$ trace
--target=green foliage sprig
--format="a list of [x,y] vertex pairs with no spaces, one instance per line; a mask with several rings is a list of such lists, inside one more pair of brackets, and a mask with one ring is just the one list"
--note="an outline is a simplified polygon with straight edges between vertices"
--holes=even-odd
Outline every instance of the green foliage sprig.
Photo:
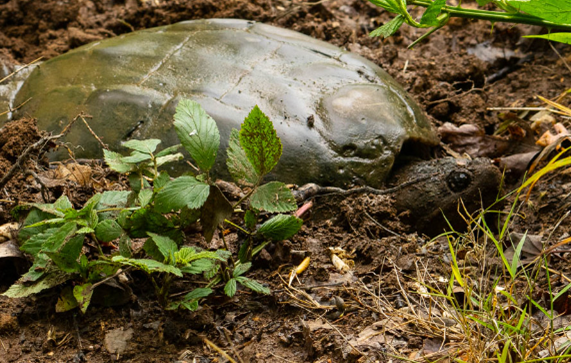
[[[259,225],[260,212],[283,213],[298,209],[291,191],[281,182],[262,183],[263,178],[275,167],[281,157],[282,145],[270,119],[256,106],[247,116],[240,130],[232,130],[229,141],[227,167],[237,184],[250,188],[245,197],[232,206],[210,176],[220,145],[220,134],[215,122],[197,102],[181,99],[176,110],[174,126],[182,145],[177,145],[156,152],[161,140],[131,140],[122,144],[132,152],[127,156],[104,149],[105,160],[111,169],[129,176],[132,191],[108,191],[94,195],[80,210],[75,209],[67,197],[62,196],[54,204],[33,204],[14,210],[15,215],[28,212],[19,236],[22,250],[33,258],[33,267],[3,295],[15,298],[31,295],[71,280],[74,284],[63,289],[55,310],[64,311],[79,307],[84,313],[89,305],[96,286],[126,268],[140,270],[149,276],[161,305],[167,309],[197,309],[199,300],[211,294],[218,283],[224,282],[224,292],[231,297],[236,293],[238,283],[256,292],[269,294],[270,290],[260,283],[243,275],[252,267],[252,259],[267,243],[291,238],[300,228],[303,221],[293,215],[278,214]],[[209,242],[217,231],[223,231],[226,224],[238,229],[245,238],[235,261],[223,237],[226,250],[206,251],[185,244],[185,228],[199,220],[202,226],[204,238]],[[171,283],[186,274],[201,275],[209,282],[206,287],[196,288],[177,300],[170,300]],[[191,155],[197,174],[188,173],[173,179],[159,167],[182,159],[183,155],[177,151],[182,147]],[[145,239],[141,250],[134,252],[131,241],[136,238]],[[243,227],[229,220],[236,213],[243,213]],[[240,209],[248,201],[246,212]]]
[[[504,11],[494,11],[464,8],[460,6],[452,6],[446,5],[446,0],[368,0],[373,4],[398,15],[387,23],[370,33],[372,37],[379,36],[388,37],[394,34],[404,23],[417,28],[431,28],[428,32],[411,44],[409,49],[428,36],[448,23],[450,17],[457,17],[487,20],[493,22],[505,22],[535,25],[571,31],[571,0],[477,0],[478,5],[483,6],[491,3]],[[526,38],[541,38],[564,43],[571,44],[571,33],[551,33],[544,35],[530,35]],[[407,9],[407,5],[420,6],[426,8],[420,20],[415,20]]]

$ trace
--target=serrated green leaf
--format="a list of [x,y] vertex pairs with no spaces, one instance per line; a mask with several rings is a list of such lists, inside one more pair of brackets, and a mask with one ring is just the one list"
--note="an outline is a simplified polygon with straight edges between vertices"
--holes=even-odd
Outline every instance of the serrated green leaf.
[[96,210],[106,209],[112,207],[126,207],[128,199],[131,192],[129,191],[106,191],[102,193],[99,201],[95,207]]
[[155,243],[159,251],[165,259],[171,261],[175,259],[175,254],[178,250],[178,247],[175,241],[167,237],[161,236],[154,233],[148,232],[148,234],[152,239]]
[[183,301],[187,301],[194,300],[206,297],[210,295],[213,291],[212,289],[208,288],[197,288],[187,294],[183,297]]
[[31,206],[40,210],[47,213],[54,215],[58,217],[64,217],[65,215],[63,212],[56,208],[54,204],[50,204],[32,203]]
[[153,190],[149,189],[143,189],[139,191],[138,196],[138,200],[141,207],[144,207],[148,205],[152,198],[153,194]]
[[145,208],[136,211],[130,215],[128,226],[129,234],[132,238],[147,238],[147,232],[151,232],[168,237],[172,239],[179,244],[182,242],[183,237],[183,233],[175,227],[173,221],[167,218],[162,214],[155,211],[149,208]]
[[248,288],[258,293],[266,294],[266,295],[271,293],[271,290],[260,283],[254,280],[241,276],[240,276],[235,279],[239,282],[239,283]]
[[280,159],[282,152],[282,144],[269,118],[256,106],[254,108],[246,118],[243,123],[239,133],[240,144],[251,164],[259,177],[264,176],[272,170]]
[[368,0],[375,5],[383,8],[390,12],[395,13],[400,13],[401,11],[398,4],[398,0]]
[[157,192],[161,189],[170,181],[170,177],[168,173],[163,171],[153,180],[153,189],[156,193]]
[[54,218],[50,219],[46,219],[32,225],[30,225],[23,228],[34,228],[44,226],[51,226],[59,224],[61,224],[67,220],[64,218]]
[[229,251],[225,250],[218,250],[217,249],[216,254],[219,255],[223,262],[229,259],[232,255],[233,254]]
[[174,124],[176,132],[182,144],[194,160],[200,169],[206,172],[210,170],[214,164],[220,144],[220,135],[216,123],[202,108],[199,103],[186,99],[181,99],[176,108],[176,112],[174,116]]
[[180,305],[186,309],[190,311],[196,311],[198,308],[198,301],[194,301],[188,302],[183,301]]
[[203,228],[203,235],[207,242],[211,241],[215,232],[218,227],[225,219],[230,218],[234,210],[229,202],[217,186],[210,186],[210,195],[201,210],[201,216],[200,220]]
[[236,183],[243,185],[253,185],[257,184],[259,180],[259,176],[246,155],[240,144],[239,133],[237,129],[232,129],[229,140],[229,145],[227,151],[227,159],[226,161],[229,172]]
[[272,213],[292,211],[297,209],[297,204],[292,193],[283,182],[270,182],[257,188],[251,196],[250,201],[252,207],[258,210],[264,210]]
[[45,241],[41,248],[43,252],[57,252],[70,236],[71,236],[75,233],[77,226],[75,222],[68,222],[62,226],[45,240]]
[[20,282],[23,283],[33,282],[38,280],[47,272],[47,267],[51,261],[47,255],[43,253],[40,253],[35,257],[33,265],[30,268],[28,272],[23,275],[20,279]]
[[89,227],[94,230],[96,227],[99,221],[99,217],[97,211],[94,209],[93,209],[89,211],[88,218],[87,217],[88,227]]
[[255,229],[257,222],[257,213],[251,210],[247,210],[244,217],[244,221],[246,225],[246,226],[251,232]]
[[115,171],[123,174],[134,170],[134,166],[132,164],[126,163],[122,160],[123,156],[121,154],[111,151],[104,149],[104,159],[109,168]]
[[372,31],[369,35],[371,37],[375,37],[382,36],[383,38],[387,38],[391,36],[401,27],[404,22],[405,18],[401,15],[397,15],[397,16],[387,23],[376,29]]
[[204,272],[204,277],[206,280],[210,280],[212,278],[217,274],[220,269],[220,265],[219,264],[215,264],[211,269]]
[[95,232],[96,231],[92,228],[88,227],[83,227],[76,231],[76,234],[87,234]]
[[438,26],[439,22],[437,18],[441,11],[442,7],[446,5],[446,0],[433,0],[432,4],[426,9],[420,21],[420,24],[428,25],[433,26]]
[[238,258],[241,263],[245,263],[251,259],[251,239],[247,238],[242,245],[238,253]]
[[26,297],[31,295],[36,294],[42,291],[56,286],[61,284],[71,278],[71,275],[61,272],[54,272],[45,276],[34,284],[30,285],[24,285],[17,283],[13,284],[7,291],[2,294],[2,296],[6,296],[12,298],[19,298]]
[[55,307],[56,312],[60,313],[65,312],[71,310],[75,308],[79,305],[73,294],[73,288],[70,286],[66,286],[61,292]]
[[236,279],[232,278],[226,284],[224,288],[224,290],[225,294],[229,297],[233,297],[235,295],[237,288],[237,286]]
[[122,147],[123,146],[132,150],[135,150],[141,153],[149,154],[154,153],[157,147],[162,141],[158,139],[148,139],[146,140],[130,140],[122,143]]
[[119,252],[121,256],[126,257],[128,258],[132,256],[132,243],[131,239],[127,234],[123,234],[120,238],[118,245],[119,245]]
[[81,312],[85,314],[86,311],[90,303],[93,293],[92,284],[90,283],[80,285],[76,285],[73,290],[73,294],[78,303]]
[[25,241],[32,237],[44,232],[49,228],[53,228],[55,226],[43,225],[36,227],[30,227],[28,226],[36,224],[46,219],[52,219],[53,215],[35,208],[30,210],[23,224],[23,228],[21,228],[18,234],[18,239],[21,241]]
[[216,252],[210,251],[202,251],[198,252],[192,247],[183,247],[178,251],[174,253],[175,259],[178,264],[187,264],[193,261],[201,259],[212,259],[224,261]]
[[[180,160],[184,159],[184,156],[180,153],[175,153],[177,154],[163,156],[159,157],[156,158],[157,167],[159,167],[163,165],[168,163],[180,161]],[[153,166],[151,162],[149,166],[149,168]]]
[[204,259],[199,259],[185,266],[180,268],[180,269],[183,273],[194,274],[199,274],[210,270],[214,267],[214,263],[212,259],[202,258]]
[[[129,199],[132,193],[131,191],[106,191],[101,194],[101,198],[97,204],[94,209],[99,211],[103,209],[116,208],[123,208],[129,206]],[[122,211],[118,209],[118,210],[107,211],[98,213],[99,220],[102,221],[106,219],[116,218]]]
[[518,11],[521,11],[533,16],[538,17],[557,24],[571,24],[571,0],[508,0],[507,3]]
[[69,273],[80,273],[81,267],[77,261],[81,252],[83,246],[83,242],[85,238],[83,235],[76,235],[64,244],[58,251],[50,252],[45,252],[55,264],[63,271]]
[[550,41],[554,41],[567,44],[571,44],[571,33],[548,33],[550,34],[538,35],[534,35],[522,36],[525,38],[538,38],[545,39]]
[[182,147],[182,144],[178,144],[171,146],[164,149],[159,152],[155,155],[157,158],[173,154],[174,153]]
[[110,242],[118,238],[123,234],[123,230],[119,224],[115,220],[110,219],[100,222],[95,229],[95,235],[98,240],[104,242]]
[[284,215],[280,214],[267,221],[258,229],[257,233],[263,236],[272,240],[277,241],[288,239],[297,233],[303,224],[303,220],[300,219],[292,215]]
[[63,212],[63,211],[74,208],[72,204],[66,195],[62,195],[54,202],[53,206],[58,210]]
[[86,216],[89,221],[89,225],[94,228],[95,228],[96,225],[98,221],[98,217],[97,215],[93,216],[93,211],[95,210],[95,206],[98,204],[101,199],[102,195],[101,193],[98,193],[94,195],[84,204],[84,206],[82,209],[78,211],[78,217],[84,216],[85,218]]
[[134,164],[140,163],[151,159],[151,156],[148,154],[135,151],[128,156],[123,157],[121,160],[123,163]]
[[157,211],[165,213],[174,210],[179,210],[185,206],[191,209],[195,209],[199,208],[204,204],[208,197],[210,192],[210,187],[207,183],[200,182],[193,177],[189,176],[182,176],[167,183],[157,194],[155,198],[155,206]]
[[239,264],[241,265],[236,266],[233,272],[233,277],[238,277],[242,275],[246,272],[251,268],[252,264],[251,262],[246,262],[248,263]]
[[36,234],[27,240],[20,248],[21,251],[28,253],[35,257],[40,251],[43,245],[52,235],[58,231],[58,228],[50,228],[41,233]]
[[117,262],[121,264],[133,266],[138,268],[148,273],[159,272],[170,273],[182,278],[182,272],[177,268],[173,266],[165,264],[155,260],[145,259],[136,259],[126,258],[122,256],[114,256],[112,259],[113,262]]

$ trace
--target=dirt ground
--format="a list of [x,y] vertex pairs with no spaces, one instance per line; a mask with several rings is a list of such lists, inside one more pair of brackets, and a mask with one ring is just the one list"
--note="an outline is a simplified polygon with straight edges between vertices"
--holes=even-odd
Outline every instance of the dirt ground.
[[[427,245],[428,238],[415,234],[414,226],[400,224],[387,199],[364,195],[341,202],[340,216],[332,220],[307,221],[300,234],[282,244],[270,246],[258,259],[252,277],[269,283],[274,293],[268,297],[241,291],[231,300],[220,295],[206,301],[198,312],[164,312],[157,304],[151,287],[142,275],[130,274],[135,301],[116,307],[92,306],[84,316],[77,311],[55,314],[54,306],[60,291],[51,291],[32,298],[12,300],[0,296],[0,362],[223,362],[227,360],[202,342],[205,336],[230,354],[237,351],[243,362],[343,362],[388,361],[396,355],[419,360],[441,350],[437,347],[459,341],[453,334],[445,341],[421,324],[387,320],[388,313],[414,304],[416,298],[404,291],[418,290],[421,275],[437,281],[439,277],[451,277],[447,240],[439,239]],[[392,16],[363,0],[328,0],[309,2],[279,0],[171,1],[0,0],[0,56],[24,64],[40,57],[48,59],[90,42],[137,30],[193,19],[210,18],[246,18],[292,29],[348,49],[380,65],[408,90],[425,110],[437,128],[445,123],[477,125],[491,136],[507,118],[489,107],[530,107],[543,106],[537,95],[553,100],[571,86],[571,54],[569,47],[521,37],[543,31],[538,27],[495,24],[492,30],[487,22],[456,19],[410,51],[406,47],[423,33],[405,25],[390,39],[369,38],[368,33],[389,20]],[[512,228],[517,232],[548,236],[554,241],[565,237],[570,225],[565,213],[569,208],[570,174],[560,172],[537,185]],[[64,193],[78,206],[96,191],[125,188],[120,177],[98,165],[91,165],[93,183],[69,181],[53,186],[47,197],[54,198]],[[0,179],[16,161],[19,153],[42,136],[29,119],[0,132]],[[0,193],[0,225],[14,221],[8,211],[17,203],[42,200],[42,191],[35,175],[19,174]],[[333,267],[327,248],[336,246],[354,253],[355,268],[352,274],[341,274]],[[313,258],[310,268],[290,290],[280,280],[308,254]],[[127,340],[127,347],[119,354],[110,354],[107,339]],[[553,268],[568,276],[570,267],[565,262],[565,252],[555,259]],[[45,159],[28,160],[25,169],[41,170],[50,167]],[[6,277],[0,281],[0,292],[11,284]],[[507,152],[504,148],[489,157],[503,157]],[[344,300],[344,315],[335,306]],[[367,334],[376,330],[389,333],[383,335]]]

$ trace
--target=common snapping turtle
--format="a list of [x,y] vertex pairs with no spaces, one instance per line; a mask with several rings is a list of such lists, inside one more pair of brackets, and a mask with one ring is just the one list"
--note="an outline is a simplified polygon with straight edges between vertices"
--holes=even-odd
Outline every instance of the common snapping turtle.
[[[356,183],[378,188],[385,180],[402,148],[438,145],[438,138],[420,108],[388,74],[370,61],[331,45],[293,31],[243,20],[216,19],[191,21],[135,32],[83,46],[37,66],[23,84],[14,82],[0,90],[0,111],[24,105],[6,118],[30,115],[37,118],[40,128],[58,132],[81,111],[91,115],[90,127],[113,149],[121,150],[121,142],[131,139],[160,138],[165,147],[179,142],[171,123],[175,108],[180,98],[190,98],[198,102],[217,122],[221,135],[221,148],[214,172],[218,176],[227,174],[224,154],[231,129],[237,128],[254,105],[258,105],[271,119],[283,144],[283,156],[271,176],[287,183],[347,186]],[[402,189],[396,199],[402,209],[412,210],[413,219],[423,218],[414,211],[422,211],[424,216],[433,213],[417,206],[422,203],[438,211],[440,201],[454,205],[459,196],[466,195],[478,206],[480,193],[492,201],[499,183],[499,173],[487,162],[466,165],[444,161],[439,170],[413,169],[408,175],[437,171],[438,176],[415,187],[421,190]],[[76,125],[65,140],[80,147],[76,152],[77,157],[102,157],[101,147],[82,125]],[[421,197],[436,199],[428,204]]]
[[[172,126],[172,117],[179,98],[190,98],[198,102],[217,122],[220,129],[223,151],[231,129],[237,128],[254,105],[258,105],[271,119],[283,144],[283,155],[273,175],[285,182],[301,184],[308,182],[339,185],[362,184],[378,187],[384,181],[404,143],[437,145],[438,139],[419,107],[410,97],[385,71],[363,58],[326,43],[293,31],[243,20],[219,19],[192,21],[140,31],[86,45],[37,66],[9,104],[13,107],[31,99],[11,117],[30,115],[37,118],[39,128],[57,132],[82,111],[93,116],[90,125],[98,136],[113,149],[120,149],[121,141],[131,139],[160,138],[164,147],[178,142]],[[65,141],[81,146],[76,152],[76,157],[102,157],[101,147],[82,125],[76,125]],[[226,172],[221,151],[217,176]],[[7,110],[9,105],[0,103],[0,110]]]

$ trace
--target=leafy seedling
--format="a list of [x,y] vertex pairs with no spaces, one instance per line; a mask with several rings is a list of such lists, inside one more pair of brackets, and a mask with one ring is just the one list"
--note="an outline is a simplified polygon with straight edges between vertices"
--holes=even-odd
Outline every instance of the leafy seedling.
[[[373,4],[397,15],[394,19],[370,33],[371,37],[382,36],[386,38],[394,34],[404,23],[417,28],[429,28],[428,32],[423,35],[408,47],[411,48],[430,35],[447,24],[451,17],[457,17],[488,20],[493,23],[498,22],[504,22],[535,25],[546,27],[550,29],[554,28],[568,31],[571,30],[571,2],[566,0],[477,0],[478,5],[483,6],[491,3],[503,11],[498,11],[464,8],[460,6],[454,6],[446,5],[446,0],[368,0]],[[533,38],[541,38],[564,43],[571,44],[571,33],[561,32],[563,33],[551,33],[544,35],[530,35],[524,37]],[[420,20],[416,21],[407,9],[408,4],[426,8]]]

